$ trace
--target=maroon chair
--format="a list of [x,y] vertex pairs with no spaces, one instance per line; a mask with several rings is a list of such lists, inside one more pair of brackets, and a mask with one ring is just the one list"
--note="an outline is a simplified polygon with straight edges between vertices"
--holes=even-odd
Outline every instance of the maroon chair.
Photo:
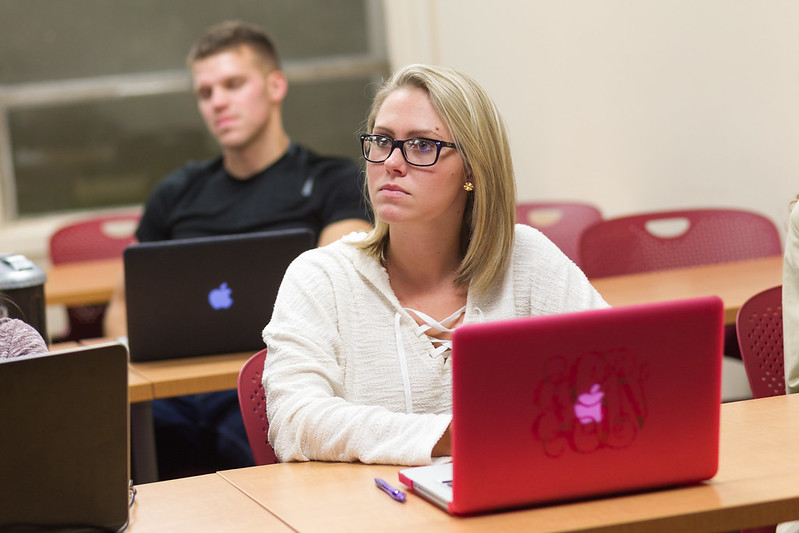
[[262,383],[262,378],[267,350],[263,349],[252,356],[242,367],[238,376],[237,387],[239,404],[247,436],[256,465],[277,464],[278,460],[268,440],[268,432],[269,426],[267,417],[265,392]]
[[[695,209],[689,210],[654,212],[604,220],[586,229],[581,236],[580,245],[581,268],[589,278],[595,278],[751,259],[782,254],[779,232],[771,220],[759,214],[744,210],[724,209]],[[740,353],[734,325],[728,325],[725,330],[724,354],[735,357]]]
[[[754,398],[760,398],[785,394],[783,347],[782,304],[782,286],[777,286],[759,293],[749,298],[740,308],[736,317],[737,336],[748,381]],[[774,533],[776,525],[741,530],[741,533]]]
[[[112,215],[99,216],[74,222],[60,228],[53,233],[49,241],[49,252],[50,260],[54,265],[72,262],[122,257],[123,249],[135,241],[134,233],[140,219],[138,212]],[[56,340],[60,341],[76,340],[103,337],[103,319],[108,304],[67,307],[68,323],[68,331]]]
[[747,376],[754,399],[785,394],[782,306],[782,285],[761,292],[749,298],[739,309],[736,319],[737,335]]
[[56,230],[50,238],[49,247],[50,258],[53,264],[120,257],[125,248],[135,240],[134,233],[140,219],[140,215],[135,213],[95,217],[71,223]]
[[601,210],[590,204],[575,202],[536,202],[534,203],[519,203],[516,207],[516,222],[534,227],[540,231],[551,240],[571,259],[580,266],[579,249],[580,236],[586,228],[602,220]]
[[782,251],[778,229],[770,219],[750,211],[725,209],[696,209],[690,210],[655,212],[603,220],[586,229],[580,239],[580,257],[583,270],[589,278],[595,278],[718,263],[780,255]]
[[[751,297],[741,306],[736,317],[737,336],[749,384],[754,398],[761,398],[786,394],[784,376],[784,357],[782,311],[782,285],[761,292]],[[775,533],[776,525],[741,530],[741,533]]]

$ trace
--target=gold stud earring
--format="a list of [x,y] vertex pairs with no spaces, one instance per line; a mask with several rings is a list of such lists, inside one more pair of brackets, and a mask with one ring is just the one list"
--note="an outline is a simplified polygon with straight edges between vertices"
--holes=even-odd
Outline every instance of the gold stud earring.
[[469,192],[474,190],[474,184],[470,181],[468,181],[464,183],[463,187],[465,191]]

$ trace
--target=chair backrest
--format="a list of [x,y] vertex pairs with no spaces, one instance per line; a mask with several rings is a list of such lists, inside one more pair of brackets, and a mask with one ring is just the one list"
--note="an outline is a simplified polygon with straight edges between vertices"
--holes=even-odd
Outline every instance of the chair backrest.
[[100,216],[71,223],[56,230],[52,235],[49,242],[50,261],[56,264],[87,260],[104,259],[122,256],[123,249],[135,240],[134,233],[140,219],[140,214],[119,214],[115,215]]
[[[138,213],[119,214],[98,216],[70,223],[56,230],[51,236],[49,242],[49,251],[50,261],[54,264],[59,264],[87,260],[108,259],[117,257],[121,259],[124,248],[135,241],[134,233],[141,217]],[[103,322],[107,304],[75,306],[67,307],[68,331],[54,338],[54,341],[70,341],[100,337],[104,335]]]
[[736,319],[737,335],[748,380],[754,397],[758,398],[785,394],[783,346],[782,293],[782,285],[761,292],[749,298],[739,309]]
[[586,229],[580,238],[580,257],[582,269],[589,278],[594,278],[750,259],[782,254],[778,229],[770,219],[749,211],[726,209],[695,209],[689,210],[655,212],[603,220]]
[[602,220],[601,211],[596,207],[587,203],[573,202],[529,202],[516,204],[516,222],[534,227],[540,231],[552,241],[571,259],[580,266],[579,249],[579,243],[582,232],[588,227]]
[[258,352],[248,359],[242,367],[239,374],[237,384],[238,398],[246,432],[256,465],[261,465],[277,463],[278,459],[268,441],[268,432],[269,426],[267,418],[265,393],[262,383],[262,378],[267,350],[263,349]]

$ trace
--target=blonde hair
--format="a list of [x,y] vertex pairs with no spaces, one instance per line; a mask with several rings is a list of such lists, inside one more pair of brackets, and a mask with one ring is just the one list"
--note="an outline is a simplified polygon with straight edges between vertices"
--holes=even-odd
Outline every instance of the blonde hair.
[[[507,134],[503,120],[495,104],[476,81],[466,75],[445,67],[421,65],[410,65],[398,71],[380,87],[374,99],[367,120],[367,132],[372,131],[378,113],[387,96],[398,89],[406,87],[422,88],[428,95],[434,108],[449,130],[460,152],[468,178],[474,185],[474,191],[468,193],[461,233],[461,260],[456,281],[463,286],[469,286],[478,293],[484,292],[499,279],[508,266],[513,245],[516,200],[515,181]],[[359,247],[383,263],[389,242],[389,227],[374,214],[375,228]]]

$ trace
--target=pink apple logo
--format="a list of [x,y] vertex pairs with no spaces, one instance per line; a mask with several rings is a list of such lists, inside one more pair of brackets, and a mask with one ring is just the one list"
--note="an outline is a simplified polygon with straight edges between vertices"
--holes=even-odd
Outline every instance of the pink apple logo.
[[227,309],[231,307],[233,303],[231,295],[232,291],[228,286],[227,283],[222,283],[219,287],[215,288],[209,292],[208,299],[212,308],[216,310],[223,309]]
[[621,449],[631,446],[645,426],[649,415],[646,386],[651,374],[650,365],[642,363],[638,355],[625,349],[612,349],[607,351],[579,354],[572,358],[556,356],[545,361],[542,378],[535,388],[532,397],[535,408],[531,429],[534,445],[542,447],[545,455],[554,459],[570,452],[581,454],[590,453],[603,449]]
[[600,387],[600,383],[595,383],[588,392],[579,395],[577,401],[574,406],[575,417],[583,424],[587,424],[592,422],[596,423],[600,423],[603,417],[602,412],[602,401],[604,394]]

